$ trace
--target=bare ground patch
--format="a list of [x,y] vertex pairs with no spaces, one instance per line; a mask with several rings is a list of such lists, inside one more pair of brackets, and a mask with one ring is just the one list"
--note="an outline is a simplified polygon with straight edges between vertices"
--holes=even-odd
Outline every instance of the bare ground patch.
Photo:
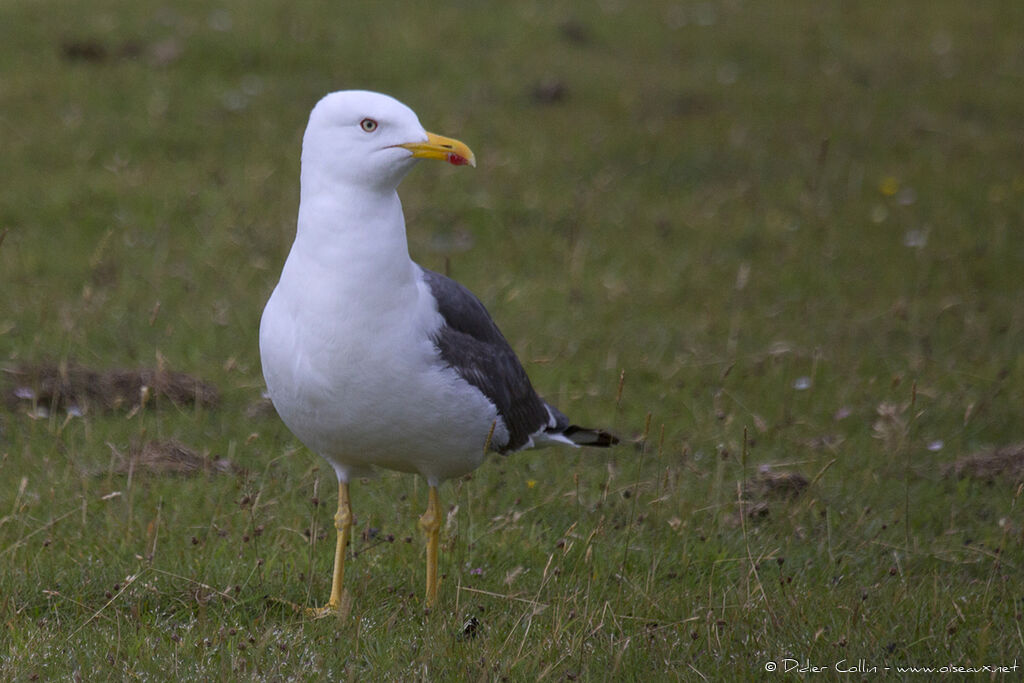
[[126,453],[113,448],[115,459],[113,470],[115,474],[132,474],[147,473],[157,475],[195,476],[202,474],[241,474],[245,471],[227,458],[215,458],[203,455],[175,440],[153,440],[138,444],[133,444]]
[[[746,480],[743,485],[742,513],[751,519],[767,518],[775,506],[795,500],[803,496],[811,482],[803,475],[797,472],[775,471],[767,467],[762,467],[756,475]],[[737,516],[736,523],[740,521]]]
[[1024,443],[1015,444],[981,450],[958,459],[944,468],[944,476],[948,477],[977,479],[992,482],[998,479],[1008,479],[1016,483],[1024,481]]
[[179,406],[195,405],[214,406],[219,402],[219,390],[212,384],[189,374],[173,371],[161,366],[154,368],[100,370],[72,363],[41,363],[34,365],[18,365],[4,369],[6,387],[4,392],[8,408],[13,410],[20,406],[29,406],[37,411],[65,410],[75,412],[130,410],[151,403],[167,402]]

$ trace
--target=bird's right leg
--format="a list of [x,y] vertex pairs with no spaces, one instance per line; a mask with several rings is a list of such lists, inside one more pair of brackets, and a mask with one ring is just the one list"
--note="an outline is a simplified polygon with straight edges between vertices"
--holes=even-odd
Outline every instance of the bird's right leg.
[[353,520],[349,496],[348,482],[339,481],[338,509],[334,518],[337,536],[331,594],[327,604],[318,608],[305,608],[283,599],[275,600],[289,606],[297,612],[316,618],[322,617],[333,614],[340,614],[343,593],[344,567],[346,550],[349,542]]
[[339,481],[338,507],[335,517],[335,524],[337,535],[335,558],[331,594],[327,604],[316,611],[318,616],[339,612],[343,590],[345,555],[351,532],[353,517],[350,504],[348,483],[344,481]]

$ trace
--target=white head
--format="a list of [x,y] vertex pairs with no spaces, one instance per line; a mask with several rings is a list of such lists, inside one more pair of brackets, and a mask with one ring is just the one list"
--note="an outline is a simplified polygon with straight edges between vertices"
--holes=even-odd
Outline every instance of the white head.
[[459,141],[435,135],[425,131],[414,112],[404,104],[386,95],[367,91],[352,90],[331,93],[320,100],[311,112],[303,140],[302,161],[302,184],[304,190],[313,189],[307,186],[314,182],[319,188],[339,183],[379,192],[392,192],[419,158],[441,159],[457,165],[476,165],[471,149]]

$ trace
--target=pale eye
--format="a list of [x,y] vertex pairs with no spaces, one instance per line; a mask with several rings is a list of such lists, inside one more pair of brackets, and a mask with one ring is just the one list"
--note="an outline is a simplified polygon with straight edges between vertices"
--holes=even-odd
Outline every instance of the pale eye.
[[362,130],[368,133],[374,132],[378,128],[378,124],[375,120],[368,118],[364,118],[360,123]]

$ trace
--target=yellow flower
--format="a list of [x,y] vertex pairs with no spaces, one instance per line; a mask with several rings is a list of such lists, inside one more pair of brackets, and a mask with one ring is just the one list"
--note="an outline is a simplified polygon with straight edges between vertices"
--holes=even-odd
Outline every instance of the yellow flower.
[[527,480],[526,483],[527,487],[531,489],[534,488],[537,482],[536,481],[537,480],[532,480]]
[[879,186],[879,189],[882,194],[889,197],[894,196],[899,191],[900,183],[898,179],[891,176],[887,176],[882,179]]

